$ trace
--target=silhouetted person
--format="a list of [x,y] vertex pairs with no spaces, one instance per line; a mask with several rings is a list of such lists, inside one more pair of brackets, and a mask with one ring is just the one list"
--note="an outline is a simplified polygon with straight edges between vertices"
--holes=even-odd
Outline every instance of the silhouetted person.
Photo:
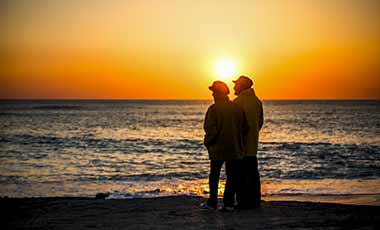
[[258,169],[257,153],[259,136],[259,132],[263,125],[263,110],[262,103],[256,95],[254,90],[252,87],[253,83],[251,79],[245,76],[240,76],[236,81],[232,81],[235,83],[234,90],[237,97],[233,100],[237,104],[244,110],[249,126],[248,133],[246,137],[244,157],[241,163],[240,188],[238,199],[238,208],[245,209],[260,207],[261,193],[260,177]]
[[221,168],[225,162],[226,182],[223,199],[224,207],[220,210],[225,211],[233,211],[235,196],[237,189],[237,183],[239,179],[239,167],[242,156],[244,141],[243,139],[247,128],[246,120],[242,109],[228,98],[229,90],[226,84],[220,81],[216,81],[208,88],[213,92],[214,104],[209,107],[205,117],[204,126],[205,134],[204,143],[208,150],[210,162],[210,171],[209,180],[210,196],[206,204],[201,205],[202,208],[213,209],[217,208],[218,185]]

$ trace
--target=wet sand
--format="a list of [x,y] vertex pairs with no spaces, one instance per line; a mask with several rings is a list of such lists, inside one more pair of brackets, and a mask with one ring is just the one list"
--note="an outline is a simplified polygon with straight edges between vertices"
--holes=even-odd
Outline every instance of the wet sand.
[[6,229],[143,229],[380,229],[380,206],[364,206],[320,203],[285,201],[277,201],[263,202],[261,208],[253,210],[237,211],[230,213],[198,209],[198,205],[206,199],[180,196],[178,197],[168,197],[144,199],[116,200],[106,200],[82,198],[0,198],[0,206],[3,211],[2,218],[5,222]]

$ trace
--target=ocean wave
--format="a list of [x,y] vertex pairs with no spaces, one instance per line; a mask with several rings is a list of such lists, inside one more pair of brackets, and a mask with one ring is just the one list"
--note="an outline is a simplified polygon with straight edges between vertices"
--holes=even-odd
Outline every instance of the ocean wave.
[[95,151],[100,151],[105,153],[119,151],[124,151],[129,154],[138,153],[147,153],[151,152],[160,153],[169,153],[174,152],[178,154],[182,151],[185,155],[187,150],[195,150],[193,151],[205,150],[202,141],[191,140],[187,139],[162,140],[158,139],[140,139],[136,138],[120,139],[98,139],[93,137],[93,135],[85,135],[81,137],[68,137],[46,136],[39,136],[27,134],[17,134],[1,137],[0,138],[0,143],[11,145],[22,145],[26,146],[31,145],[40,145],[42,151],[48,149],[52,149],[75,148],[79,150],[82,149],[92,149]]
[[[44,183],[69,183],[71,182],[90,183],[97,182],[95,183],[110,182],[136,182],[140,183],[151,182],[156,182],[164,180],[169,180],[173,179],[178,180],[189,181],[199,179],[205,179],[208,175],[208,171],[202,171],[198,172],[172,172],[157,174],[159,173],[147,173],[128,175],[123,174],[111,175],[70,174],[66,173],[61,174],[57,174],[45,175],[45,179]],[[38,183],[41,177],[37,176],[20,176],[2,175],[0,178],[0,184],[20,184],[28,182],[31,183]]]
[[205,171],[201,172],[172,172],[159,174],[157,173],[147,173],[128,175],[122,175],[100,176],[89,176],[77,175],[79,176],[75,178],[74,177],[72,181],[83,181],[81,182],[88,181],[129,181],[129,182],[133,181],[137,182],[159,181],[165,179],[165,180],[169,179],[177,179],[186,180],[203,179],[208,176],[208,171]]
[[36,106],[32,107],[32,109],[39,110],[78,110],[83,108],[83,106],[73,105],[44,105],[42,106]]

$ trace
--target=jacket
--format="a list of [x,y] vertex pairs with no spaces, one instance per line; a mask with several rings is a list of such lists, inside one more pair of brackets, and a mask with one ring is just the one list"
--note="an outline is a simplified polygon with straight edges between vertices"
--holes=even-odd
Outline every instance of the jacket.
[[237,105],[231,101],[226,96],[226,99],[216,100],[214,104],[209,107],[206,114],[204,122],[204,128],[205,132],[204,143],[208,150],[210,160],[227,160],[240,159],[243,157],[244,147],[244,137],[248,129],[244,115],[244,111]]
[[243,90],[233,101],[240,106],[244,111],[247,122],[249,127],[245,145],[245,151],[244,156],[255,156],[257,155],[259,136],[259,132],[263,125],[264,120],[263,117],[263,108],[262,103],[255,93],[253,89],[249,88],[250,89]]

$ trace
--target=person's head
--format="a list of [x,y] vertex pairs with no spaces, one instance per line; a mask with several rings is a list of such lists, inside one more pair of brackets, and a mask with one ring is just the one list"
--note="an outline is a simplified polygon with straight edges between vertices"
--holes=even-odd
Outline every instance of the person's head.
[[224,82],[220,81],[214,81],[212,85],[208,87],[213,93],[214,98],[223,98],[227,97],[229,93],[229,89],[227,85]]
[[249,77],[241,75],[238,79],[233,81],[234,85],[234,93],[235,95],[239,95],[241,91],[251,88],[253,84],[253,82]]

